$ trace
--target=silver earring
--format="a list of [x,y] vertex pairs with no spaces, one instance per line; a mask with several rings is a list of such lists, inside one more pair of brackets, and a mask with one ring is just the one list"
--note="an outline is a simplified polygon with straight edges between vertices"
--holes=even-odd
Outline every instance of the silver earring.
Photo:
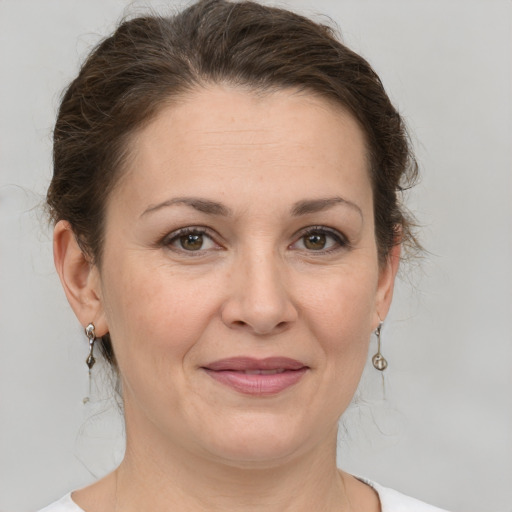
[[89,354],[86,360],[86,363],[89,369],[89,377],[88,394],[83,400],[83,404],[87,404],[90,400],[90,397],[92,388],[91,371],[96,361],[93,355],[94,344],[96,339],[95,331],[95,327],[93,323],[90,323],[85,329],[85,333],[89,341]]
[[90,371],[94,365],[96,361],[93,355],[94,344],[96,339],[95,331],[95,327],[93,323],[89,323],[85,329],[85,333],[89,341],[89,354],[86,360],[86,363]]
[[381,321],[375,332],[377,339],[378,344],[377,353],[372,357],[372,361],[374,368],[380,371],[384,371],[388,365],[387,361],[381,353],[381,331],[383,323]]

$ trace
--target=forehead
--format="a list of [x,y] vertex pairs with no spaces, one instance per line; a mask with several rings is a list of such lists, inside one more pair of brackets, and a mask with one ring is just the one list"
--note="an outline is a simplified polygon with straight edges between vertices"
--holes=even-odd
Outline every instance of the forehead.
[[[257,183],[292,191],[300,184],[309,190],[311,196],[325,196],[333,184],[340,183],[353,189],[370,187],[364,135],[354,117],[338,106],[313,94],[289,90],[261,93],[245,89],[225,86],[213,86],[194,91],[161,109],[157,116],[131,139],[129,163],[122,181],[135,187],[139,196],[146,194],[154,196],[189,193],[188,188],[194,187],[196,194],[222,193],[226,186],[238,185],[241,191],[261,193]],[[159,199],[151,196],[151,201]]]

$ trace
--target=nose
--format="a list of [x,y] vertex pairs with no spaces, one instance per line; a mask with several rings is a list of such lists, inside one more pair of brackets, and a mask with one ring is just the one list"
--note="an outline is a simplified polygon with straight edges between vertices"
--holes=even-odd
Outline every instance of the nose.
[[223,322],[231,329],[242,329],[261,336],[278,333],[290,327],[297,318],[298,312],[290,294],[290,290],[285,281],[285,270],[277,257],[269,254],[262,254],[242,257],[235,263],[228,283],[229,295],[223,305],[221,314]]

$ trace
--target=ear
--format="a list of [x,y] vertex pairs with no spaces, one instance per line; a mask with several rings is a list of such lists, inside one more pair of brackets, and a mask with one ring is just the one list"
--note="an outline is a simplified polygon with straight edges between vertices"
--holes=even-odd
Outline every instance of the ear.
[[98,269],[83,252],[78,244],[69,222],[61,220],[56,225],[54,229],[53,248],[55,266],[68,301],[83,328],[92,322],[95,327],[96,336],[100,337],[108,332],[101,295],[100,278]]
[[398,243],[391,248],[387,257],[385,264],[380,268],[376,299],[376,309],[375,329],[383,319],[384,320],[388,313],[392,300],[396,275],[399,267],[401,250],[401,244]]

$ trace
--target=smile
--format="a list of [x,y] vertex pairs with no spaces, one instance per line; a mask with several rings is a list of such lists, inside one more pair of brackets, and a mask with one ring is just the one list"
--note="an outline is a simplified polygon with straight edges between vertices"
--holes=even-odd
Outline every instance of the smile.
[[306,373],[309,368],[301,362],[291,359],[278,357],[258,360],[251,358],[241,357],[219,360],[202,367],[205,372],[216,381],[240,393],[257,396],[275,395],[298,383]]
[[287,370],[281,369],[276,369],[274,370],[246,370],[241,373],[243,373],[247,375],[271,375],[284,372]]

